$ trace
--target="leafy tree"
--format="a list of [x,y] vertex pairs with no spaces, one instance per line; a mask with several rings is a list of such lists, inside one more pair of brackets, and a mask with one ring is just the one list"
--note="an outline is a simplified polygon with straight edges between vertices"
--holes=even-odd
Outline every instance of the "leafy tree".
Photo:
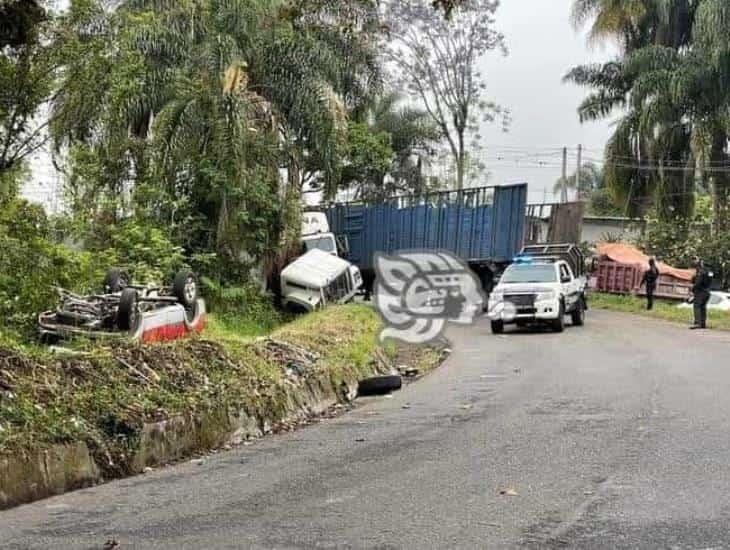
[[349,149],[344,164],[341,187],[354,189],[356,197],[374,200],[399,194],[422,193],[431,186],[423,172],[423,164],[434,154],[441,135],[426,112],[407,105],[401,105],[401,96],[391,91],[375,99],[364,116],[363,121],[350,126]]
[[38,2],[13,2],[0,2],[0,178],[6,181],[28,157],[44,144],[46,138],[45,129],[48,124],[37,117],[39,107],[47,100],[53,87],[57,60],[50,42],[52,38],[51,21]]
[[382,195],[388,195],[384,187],[384,179],[393,162],[394,154],[391,144],[391,136],[385,132],[374,132],[365,123],[351,123],[349,127],[347,159],[342,170],[342,188],[355,188],[355,198],[370,199]]
[[392,187],[387,192],[391,194],[421,193],[427,190],[429,186],[423,172],[423,165],[434,155],[441,140],[440,131],[426,111],[407,105],[402,105],[402,97],[399,93],[389,92],[378,98],[373,104],[368,114],[369,124],[374,131],[384,132],[390,135],[391,145],[395,156],[388,172]]
[[391,3],[387,7],[386,19],[389,30],[389,41],[386,53],[388,59],[396,68],[396,81],[404,89],[418,98],[447,143],[456,169],[456,188],[462,188],[467,174],[470,145],[467,141],[470,134],[476,134],[480,120],[490,122],[504,113],[499,106],[483,98],[486,82],[477,67],[477,62],[487,52],[498,49],[506,53],[503,36],[494,29],[494,15],[500,3],[496,0],[466,0],[453,9],[449,20],[445,20],[424,0],[405,0]]
[[[374,53],[365,40],[375,7],[365,0],[350,3],[345,14],[333,11],[335,1],[295,2],[256,0],[187,0],[170,5],[148,0],[127,0],[114,12],[105,11],[100,0],[75,0],[64,22],[67,37],[64,47],[85,78],[66,81],[54,105],[56,147],[71,152],[71,181],[81,204],[104,205],[103,197],[117,198],[117,209],[110,200],[112,219],[132,212],[171,231],[192,252],[214,249],[231,264],[273,253],[281,246],[282,230],[299,230],[297,215],[305,170],[320,177],[328,193],[333,193],[347,140],[347,114],[359,107],[377,78]],[[287,168],[288,184],[280,189],[279,167]],[[102,83],[89,93],[88,82]],[[292,232],[283,242],[299,237]]]
[[574,15],[578,24],[593,19],[592,35],[598,38],[617,39],[623,48],[620,59],[602,66],[579,67],[570,72],[567,79],[594,89],[578,110],[582,119],[603,118],[619,107],[626,111],[606,149],[606,180],[618,198],[632,205],[633,212],[642,209],[642,201],[633,199],[652,196],[658,214],[664,219],[689,216],[693,206],[696,173],[712,187],[715,225],[722,225],[730,189],[727,109],[729,96],[726,59],[730,52],[726,23],[730,15],[730,4],[721,0],[672,0],[633,0],[626,2],[611,0],[576,0]]
[[1,0],[0,5],[0,50],[7,48],[20,48],[36,41],[37,37],[37,28],[47,15],[41,2],[37,0]]
[[[580,180],[577,176],[577,172],[568,177],[565,184],[566,188],[570,190],[576,191],[579,199],[589,198],[593,191],[603,188],[604,184],[602,171],[598,166],[592,163],[584,163],[580,168]],[[563,181],[560,177],[554,185],[553,192],[558,195],[563,187]]]

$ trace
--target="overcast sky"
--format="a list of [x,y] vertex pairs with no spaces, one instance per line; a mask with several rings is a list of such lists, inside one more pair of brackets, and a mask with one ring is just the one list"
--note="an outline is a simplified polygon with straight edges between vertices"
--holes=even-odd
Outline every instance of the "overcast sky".
[[[575,170],[577,144],[581,143],[587,148],[586,158],[599,158],[611,130],[609,122],[580,124],[575,110],[585,94],[584,90],[561,81],[565,73],[573,66],[587,62],[602,61],[613,56],[613,49],[588,48],[584,33],[575,32],[570,23],[570,8],[573,0],[503,0],[495,19],[498,27],[505,35],[509,50],[508,57],[503,57],[496,52],[487,55],[482,63],[488,84],[487,97],[512,110],[512,122],[509,132],[505,134],[498,125],[483,128],[482,133],[485,150],[482,154],[491,173],[490,184],[527,181],[530,185],[530,202],[542,199],[544,189],[551,190],[561,171],[559,149],[564,146],[570,147],[569,174]],[[541,155],[539,160],[546,165],[538,165],[537,153]],[[527,155],[513,153],[525,150]]]

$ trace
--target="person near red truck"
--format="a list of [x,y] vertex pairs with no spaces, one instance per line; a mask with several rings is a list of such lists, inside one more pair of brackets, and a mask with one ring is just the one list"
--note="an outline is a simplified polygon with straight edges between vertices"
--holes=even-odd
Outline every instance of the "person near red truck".
[[696,274],[692,281],[692,294],[694,310],[694,324],[689,328],[694,329],[703,329],[707,328],[706,324],[707,316],[707,305],[710,298],[711,282],[711,274],[706,268],[702,259],[696,256],[693,261],[696,270]]
[[654,293],[656,289],[657,281],[660,274],[653,257],[649,261],[649,269],[645,271],[640,284],[639,287],[646,285],[647,310],[652,310],[653,308]]

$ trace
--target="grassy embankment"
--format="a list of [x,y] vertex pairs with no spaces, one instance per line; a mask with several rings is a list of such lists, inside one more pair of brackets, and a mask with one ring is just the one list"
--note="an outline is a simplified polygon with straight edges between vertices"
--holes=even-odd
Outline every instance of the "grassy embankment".
[[[134,455],[143,425],[181,414],[198,414],[222,408],[244,410],[249,416],[275,418],[291,395],[291,359],[253,336],[262,331],[246,322],[212,317],[204,336],[161,345],[77,345],[78,351],[72,355],[54,355],[42,348],[0,342],[0,456],[37,451],[53,445],[82,441],[88,445],[97,463],[107,465],[106,478],[130,474],[130,457]],[[273,330],[269,335],[278,342],[289,342],[319,356],[305,376],[323,376],[331,382],[333,388],[340,388],[341,381],[375,373],[375,362],[399,360],[399,350],[392,346],[381,350],[376,339],[381,323],[372,308],[353,305],[333,308],[296,319]],[[438,354],[435,350],[422,349],[408,356],[413,365],[425,369],[438,364]]]
[[[604,293],[591,293],[589,297],[589,306],[593,308],[635,314],[651,318],[664,320],[686,325],[691,324],[693,319],[692,309],[682,308],[677,307],[678,301],[655,300],[653,311],[646,311],[646,298],[638,296],[619,295]],[[730,330],[730,313],[727,312],[708,310],[708,325],[711,329]]]

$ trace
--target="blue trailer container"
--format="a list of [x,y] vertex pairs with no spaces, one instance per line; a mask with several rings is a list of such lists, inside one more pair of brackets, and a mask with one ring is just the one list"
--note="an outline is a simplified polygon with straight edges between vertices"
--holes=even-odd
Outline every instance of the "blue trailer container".
[[480,276],[485,286],[491,286],[492,272],[501,264],[508,263],[523,247],[525,214],[527,195],[527,184],[518,184],[433,193],[421,196],[398,197],[379,203],[367,203],[357,202],[336,204],[325,210],[332,232],[339,236],[346,236],[349,250],[344,258],[360,267],[367,282],[371,282],[375,252],[392,253],[400,250],[423,249],[440,249],[450,251],[466,261]]

